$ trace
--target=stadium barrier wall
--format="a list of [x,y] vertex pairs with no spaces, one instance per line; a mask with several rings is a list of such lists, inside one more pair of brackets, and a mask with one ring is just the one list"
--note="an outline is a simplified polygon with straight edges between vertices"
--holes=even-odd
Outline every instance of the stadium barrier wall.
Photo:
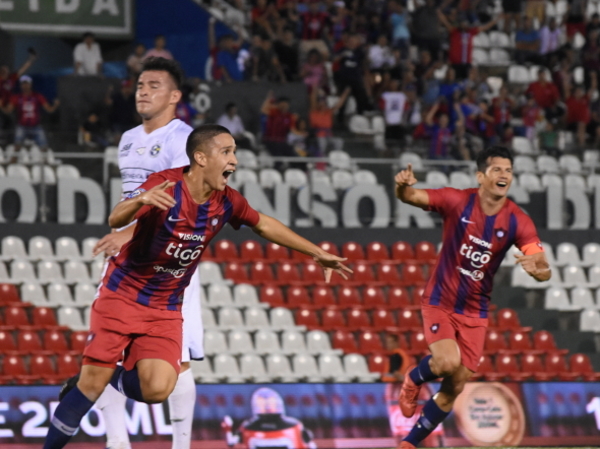
[[[298,430],[305,429],[318,448],[348,448],[393,447],[409,430],[418,417],[418,411],[412,419],[402,417],[397,402],[399,384],[331,384],[198,384],[193,429],[193,448],[226,448],[226,435],[221,425],[226,415],[232,419],[232,434],[242,436],[242,447],[248,447],[248,440],[265,447],[272,446],[274,439],[292,438],[288,447],[309,447],[277,428],[260,427],[265,417],[258,414],[265,403],[251,398],[259,388],[268,388],[272,397],[283,402],[284,414]],[[532,383],[502,383],[482,382],[468,384],[449,419],[439,426],[427,442],[428,447],[469,446],[600,446],[600,383],[566,382]],[[0,446],[4,448],[38,446],[47,432],[50,417],[58,404],[56,400],[59,386],[1,386],[0,391]],[[132,442],[146,442],[138,448],[170,448],[170,428],[167,404],[149,405],[128,401],[126,423]],[[94,407],[83,420],[72,447],[93,447],[85,443],[103,443],[105,431],[102,414]],[[421,392],[421,402],[426,401],[439,386],[431,383]]]

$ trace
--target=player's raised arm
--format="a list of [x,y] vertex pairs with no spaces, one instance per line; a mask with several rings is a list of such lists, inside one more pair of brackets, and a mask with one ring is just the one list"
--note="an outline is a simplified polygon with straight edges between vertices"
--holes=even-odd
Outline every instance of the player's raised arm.
[[279,245],[301,252],[312,257],[324,270],[326,282],[330,281],[333,270],[345,279],[347,279],[346,273],[352,273],[352,270],[342,263],[345,259],[326,252],[316,245],[297,234],[289,228],[277,220],[269,216],[259,213],[259,222],[252,228],[255,233],[268,240]]
[[407,168],[399,172],[395,177],[396,186],[395,191],[396,197],[403,202],[418,207],[425,208],[429,206],[429,195],[424,189],[416,189],[412,187],[417,182],[412,169],[412,164],[408,164]]
[[133,221],[137,212],[145,205],[156,207],[162,210],[167,210],[175,205],[176,203],[172,196],[168,194],[165,190],[175,185],[175,182],[165,181],[164,182],[134,197],[121,202],[117,204],[111,213],[108,220],[109,225],[113,228],[119,228],[127,225]]

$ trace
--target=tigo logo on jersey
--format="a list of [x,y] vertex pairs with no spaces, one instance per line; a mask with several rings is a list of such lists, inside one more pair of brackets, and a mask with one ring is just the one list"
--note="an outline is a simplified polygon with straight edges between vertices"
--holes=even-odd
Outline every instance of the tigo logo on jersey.
[[183,243],[176,244],[170,242],[165,251],[167,255],[173,256],[174,258],[179,259],[179,265],[186,267],[193,263],[200,256],[203,249],[205,245],[200,245],[193,248],[189,248],[182,251]]
[[476,268],[481,268],[491,260],[491,251],[482,252],[474,250],[473,246],[464,243],[460,249],[460,254],[464,256],[470,260],[472,266]]
[[160,144],[155,144],[151,149],[149,154],[151,155],[149,156],[155,157],[158,155],[161,150],[161,148]]

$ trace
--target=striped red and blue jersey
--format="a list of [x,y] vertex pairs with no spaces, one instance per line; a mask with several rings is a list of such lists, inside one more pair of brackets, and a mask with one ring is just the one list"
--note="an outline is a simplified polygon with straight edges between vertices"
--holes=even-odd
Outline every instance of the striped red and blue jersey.
[[543,251],[535,226],[530,217],[508,198],[498,214],[491,216],[485,215],[481,207],[478,189],[464,189],[443,188],[426,190],[429,196],[429,210],[441,213],[443,220],[443,245],[422,297],[422,304],[442,307],[448,311],[472,317],[487,318],[494,276],[507,252],[513,244],[527,255]]
[[128,196],[133,197],[166,181],[176,182],[174,186],[166,190],[176,201],[176,205],[165,211],[155,207],[143,206],[136,215],[137,222],[132,239],[126,244],[118,255],[111,258],[106,272],[102,280],[101,295],[104,288],[149,307],[170,310],[180,310],[183,293],[199,263],[203,251],[212,239],[223,227],[227,222],[237,230],[243,225],[253,227],[258,224],[259,215],[239,192],[227,186],[224,191],[214,191],[207,202],[200,205],[194,202],[183,178],[183,173],[190,167],[179,167],[154,173],[137,189]]

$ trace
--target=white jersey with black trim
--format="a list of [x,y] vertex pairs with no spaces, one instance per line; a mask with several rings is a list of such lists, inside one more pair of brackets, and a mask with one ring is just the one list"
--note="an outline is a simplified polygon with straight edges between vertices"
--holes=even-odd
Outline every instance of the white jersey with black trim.
[[153,173],[168,169],[189,165],[189,160],[185,152],[187,138],[193,130],[190,126],[178,119],[174,119],[166,125],[147,134],[142,125],[127,131],[122,135],[119,145],[118,161],[122,180],[122,191],[123,197],[141,185]]

